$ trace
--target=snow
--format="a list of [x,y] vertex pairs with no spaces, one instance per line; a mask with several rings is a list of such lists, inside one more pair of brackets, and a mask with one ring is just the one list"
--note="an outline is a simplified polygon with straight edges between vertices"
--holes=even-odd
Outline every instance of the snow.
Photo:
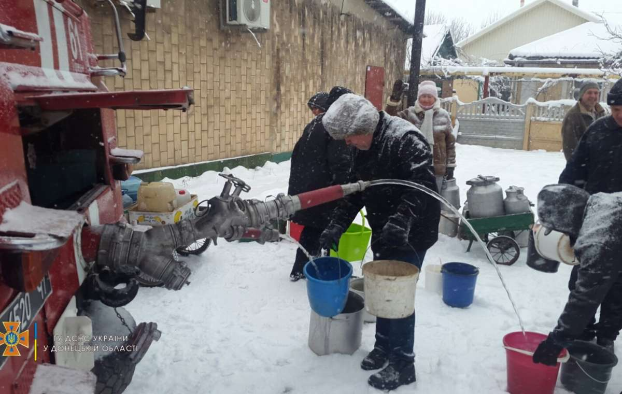
[[96,384],[96,377],[92,372],[79,370],[50,364],[37,364],[36,371],[34,375],[34,379],[30,388],[29,394],[63,394],[90,393],[94,392]]
[[491,66],[483,67],[459,66],[432,66],[423,68],[421,72],[431,72],[440,75],[450,76],[451,75],[490,75],[497,74],[506,75],[510,74],[525,75],[535,74],[550,75],[578,75],[605,78],[611,76],[606,72],[598,69],[578,68],[558,68],[536,67],[495,67]]
[[64,238],[69,238],[73,232],[84,220],[84,216],[76,212],[61,210],[56,210],[38,207],[23,201],[15,208],[6,210],[3,216],[3,220],[0,226],[0,232],[11,232],[29,234],[46,234]]
[[612,55],[622,51],[622,44],[616,40],[611,39],[609,34],[605,25],[601,23],[588,22],[583,24],[538,40],[521,46],[510,51],[510,59],[517,57],[526,58],[536,57],[541,58],[582,58],[599,59],[607,55]]
[[373,133],[379,121],[379,116],[378,112],[375,108],[368,100],[361,96],[354,94],[345,94],[332,104],[321,120],[327,132],[335,139],[345,139],[346,136],[357,135],[367,135]]
[[141,150],[136,150],[117,148],[113,148],[110,152],[112,156],[121,157],[131,157],[140,159],[144,156],[144,152]]
[[[126,394],[176,393],[259,394],[290,393],[305,394],[326,393],[353,394],[382,392],[371,389],[366,382],[371,373],[360,370],[359,363],[374,345],[374,324],[364,324],[361,348],[352,355],[317,356],[307,347],[310,313],[305,281],[291,283],[288,278],[297,247],[286,242],[264,244],[219,241],[202,255],[185,259],[193,271],[190,285],[177,292],[157,288],[141,288],[136,299],[126,307],[138,321],[154,321],[162,331],[161,341],[154,343],[138,367]],[[470,253],[465,253],[468,243],[440,235],[439,242],[427,253],[425,265],[459,261],[479,266],[480,271],[473,305],[466,310],[447,307],[438,294],[425,290],[425,271],[420,280],[416,297],[417,318],[415,343],[417,382],[394,393],[459,394],[504,394],[506,387],[506,361],[502,341],[504,335],[519,330],[517,319],[493,267],[486,261],[482,247],[475,245]],[[456,176],[461,190],[461,201],[466,200],[466,181],[480,174],[498,176],[504,190],[512,185],[523,187],[528,198],[533,202],[544,185],[555,183],[566,163],[562,153],[516,151],[458,144]],[[526,267],[524,249],[519,261],[511,267],[499,267],[516,301],[527,330],[548,333],[554,328],[568,297],[567,285],[571,267],[562,264],[557,274],[544,274]],[[243,197],[263,199],[287,190],[290,162],[270,163],[255,169],[236,168],[228,171],[250,183],[252,190]],[[183,187],[205,199],[219,195],[225,180],[212,171],[195,178],[184,178],[173,181],[176,188]],[[618,365],[614,371],[606,394],[618,394],[622,389],[622,366]],[[361,274],[359,262],[353,264],[356,276]],[[567,393],[558,385],[556,394]],[[617,355],[622,358],[619,342]]]

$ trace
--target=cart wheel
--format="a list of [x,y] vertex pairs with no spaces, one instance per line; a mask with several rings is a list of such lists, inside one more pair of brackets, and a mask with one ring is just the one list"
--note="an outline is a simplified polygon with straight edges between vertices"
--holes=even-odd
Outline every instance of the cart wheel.
[[205,251],[209,247],[211,243],[211,239],[201,239],[196,242],[192,244],[187,247],[177,249],[177,253],[181,256],[195,255],[199,255]]
[[520,249],[515,240],[507,236],[498,236],[488,241],[487,247],[495,262],[501,265],[512,265],[517,261],[520,255]]

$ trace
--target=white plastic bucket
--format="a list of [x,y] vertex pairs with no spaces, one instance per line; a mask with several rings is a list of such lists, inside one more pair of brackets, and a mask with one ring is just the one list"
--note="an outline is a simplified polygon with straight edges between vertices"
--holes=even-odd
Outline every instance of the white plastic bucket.
[[427,265],[425,268],[425,289],[429,291],[437,294],[442,295],[443,289],[443,276],[441,271],[442,267],[441,265]]
[[578,265],[579,261],[575,259],[574,251],[570,243],[570,238],[565,234],[555,231],[550,232],[548,235],[544,235],[547,229],[537,222],[533,227],[535,248],[539,255],[547,259],[562,262],[569,265]]
[[399,261],[391,260],[378,260],[364,264],[363,269],[365,296],[365,306],[367,311],[371,314],[378,317],[390,319],[397,319],[404,318],[413,314],[414,309],[416,286],[419,275],[419,269],[414,265]]
[[[350,291],[351,291],[359,295],[364,299],[365,298],[364,285],[364,278],[355,278],[350,281]],[[365,323],[376,323],[376,316],[372,315],[365,310],[363,315],[363,319]]]

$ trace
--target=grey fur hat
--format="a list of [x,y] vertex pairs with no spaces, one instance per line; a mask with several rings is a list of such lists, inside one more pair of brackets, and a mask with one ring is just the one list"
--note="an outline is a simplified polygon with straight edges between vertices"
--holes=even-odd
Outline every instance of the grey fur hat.
[[343,95],[331,105],[322,120],[323,125],[332,138],[336,140],[342,140],[351,135],[364,135],[373,134],[379,121],[379,115],[378,111],[371,102],[361,96],[352,94]]

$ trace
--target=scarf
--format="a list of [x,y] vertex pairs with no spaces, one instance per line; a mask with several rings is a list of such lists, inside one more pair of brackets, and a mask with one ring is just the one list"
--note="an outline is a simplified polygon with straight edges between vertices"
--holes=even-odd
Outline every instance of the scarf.
[[427,109],[427,110],[421,107],[419,101],[416,101],[414,108],[416,114],[424,112],[424,119],[420,129],[421,132],[431,146],[434,145],[434,127],[433,120],[434,114],[440,107],[440,100],[437,99],[431,109]]

